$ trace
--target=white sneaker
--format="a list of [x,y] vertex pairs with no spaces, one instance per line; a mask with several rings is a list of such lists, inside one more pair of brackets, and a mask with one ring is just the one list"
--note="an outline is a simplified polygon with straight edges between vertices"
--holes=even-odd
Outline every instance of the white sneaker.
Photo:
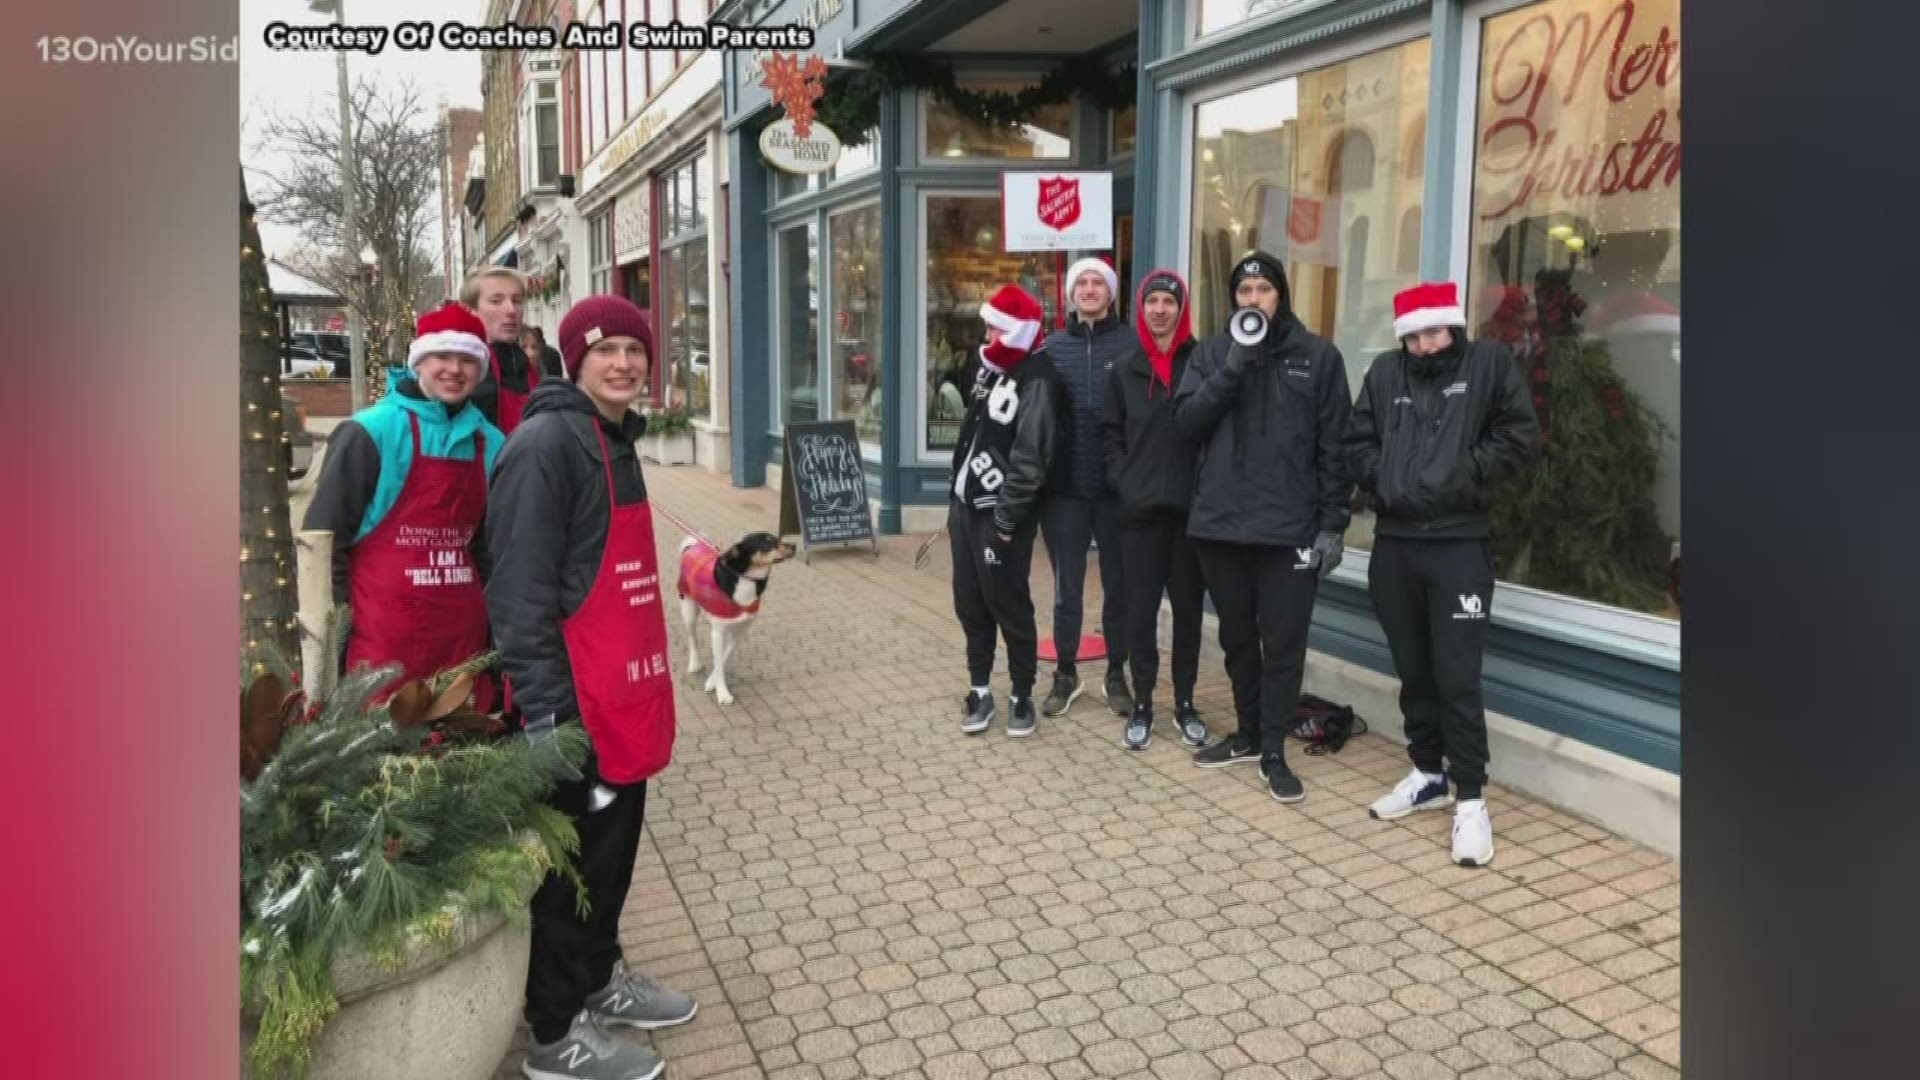
[[1370,805],[1369,812],[1373,818],[1384,821],[1395,820],[1419,810],[1439,809],[1452,805],[1454,800],[1444,775],[1427,774],[1416,768],[1391,790]]
[[1460,801],[1456,808],[1452,832],[1452,858],[1456,864],[1467,867],[1487,867],[1494,857],[1494,844],[1489,814],[1484,799]]

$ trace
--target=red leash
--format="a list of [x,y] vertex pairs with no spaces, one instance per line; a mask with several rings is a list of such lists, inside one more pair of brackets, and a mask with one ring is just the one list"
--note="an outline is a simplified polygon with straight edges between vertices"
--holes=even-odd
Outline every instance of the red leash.
[[717,548],[717,544],[690,524],[657,502],[651,504],[655,512],[677,527],[685,534],[711,547]]

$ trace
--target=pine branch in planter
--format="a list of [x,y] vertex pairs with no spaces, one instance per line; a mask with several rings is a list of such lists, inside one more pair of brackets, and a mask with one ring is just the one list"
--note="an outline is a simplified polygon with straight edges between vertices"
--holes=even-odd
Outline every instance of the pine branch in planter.
[[[265,728],[260,715],[281,726],[259,755],[265,759],[241,790],[241,958],[243,1001],[259,1018],[259,1033],[249,1051],[259,1077],[306,1074],[313,1042],[337,1007],[331,984],[331,963],[342,953],[360,953],[397,966],[410,940],[446,944],[465,915],[496,913],[523,925],[525,892],[551,869],[570,875],[578,841],[571,819],[544,804],[553,783],[553,757],[517,738],[445,739],[434,721],[397,723],[392,705],[370,703],[395,672],[358,670],[343,676],[327,697],[307,706],[299,694],[286,695],[285,663],[270,655],[263,673],[243,692],[243,731],[256,734]],[[484,661],[483,656],[418,685],[436,713]],[[586,757],[588,737],[579,725],[565,725],[558,734],[559,754],[578,767]]]

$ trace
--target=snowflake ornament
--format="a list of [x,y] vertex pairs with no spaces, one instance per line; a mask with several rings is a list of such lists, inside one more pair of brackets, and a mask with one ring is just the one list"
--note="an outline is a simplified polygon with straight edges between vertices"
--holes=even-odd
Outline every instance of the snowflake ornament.
[[811,127],[815,114],[814,103],[824,92],[823,82],[829,71],[824,61],[819,55],[809,55],[803,65],[798,55],[773,53],[761,61],[763,74],[759,85],[769,90],[774,101],[780,105],[794,126],[795,135],[802,140],[810,137]]

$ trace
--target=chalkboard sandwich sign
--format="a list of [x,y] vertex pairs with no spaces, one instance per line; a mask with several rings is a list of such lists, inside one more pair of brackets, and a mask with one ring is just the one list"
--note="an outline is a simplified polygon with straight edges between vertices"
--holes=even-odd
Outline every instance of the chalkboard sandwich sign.
[[800,535],[804,558],[809,562],[812,547],[869,542],[876,557],[878,552],[858,435],[851,419],[787,425],[782,480],[781,535]]

